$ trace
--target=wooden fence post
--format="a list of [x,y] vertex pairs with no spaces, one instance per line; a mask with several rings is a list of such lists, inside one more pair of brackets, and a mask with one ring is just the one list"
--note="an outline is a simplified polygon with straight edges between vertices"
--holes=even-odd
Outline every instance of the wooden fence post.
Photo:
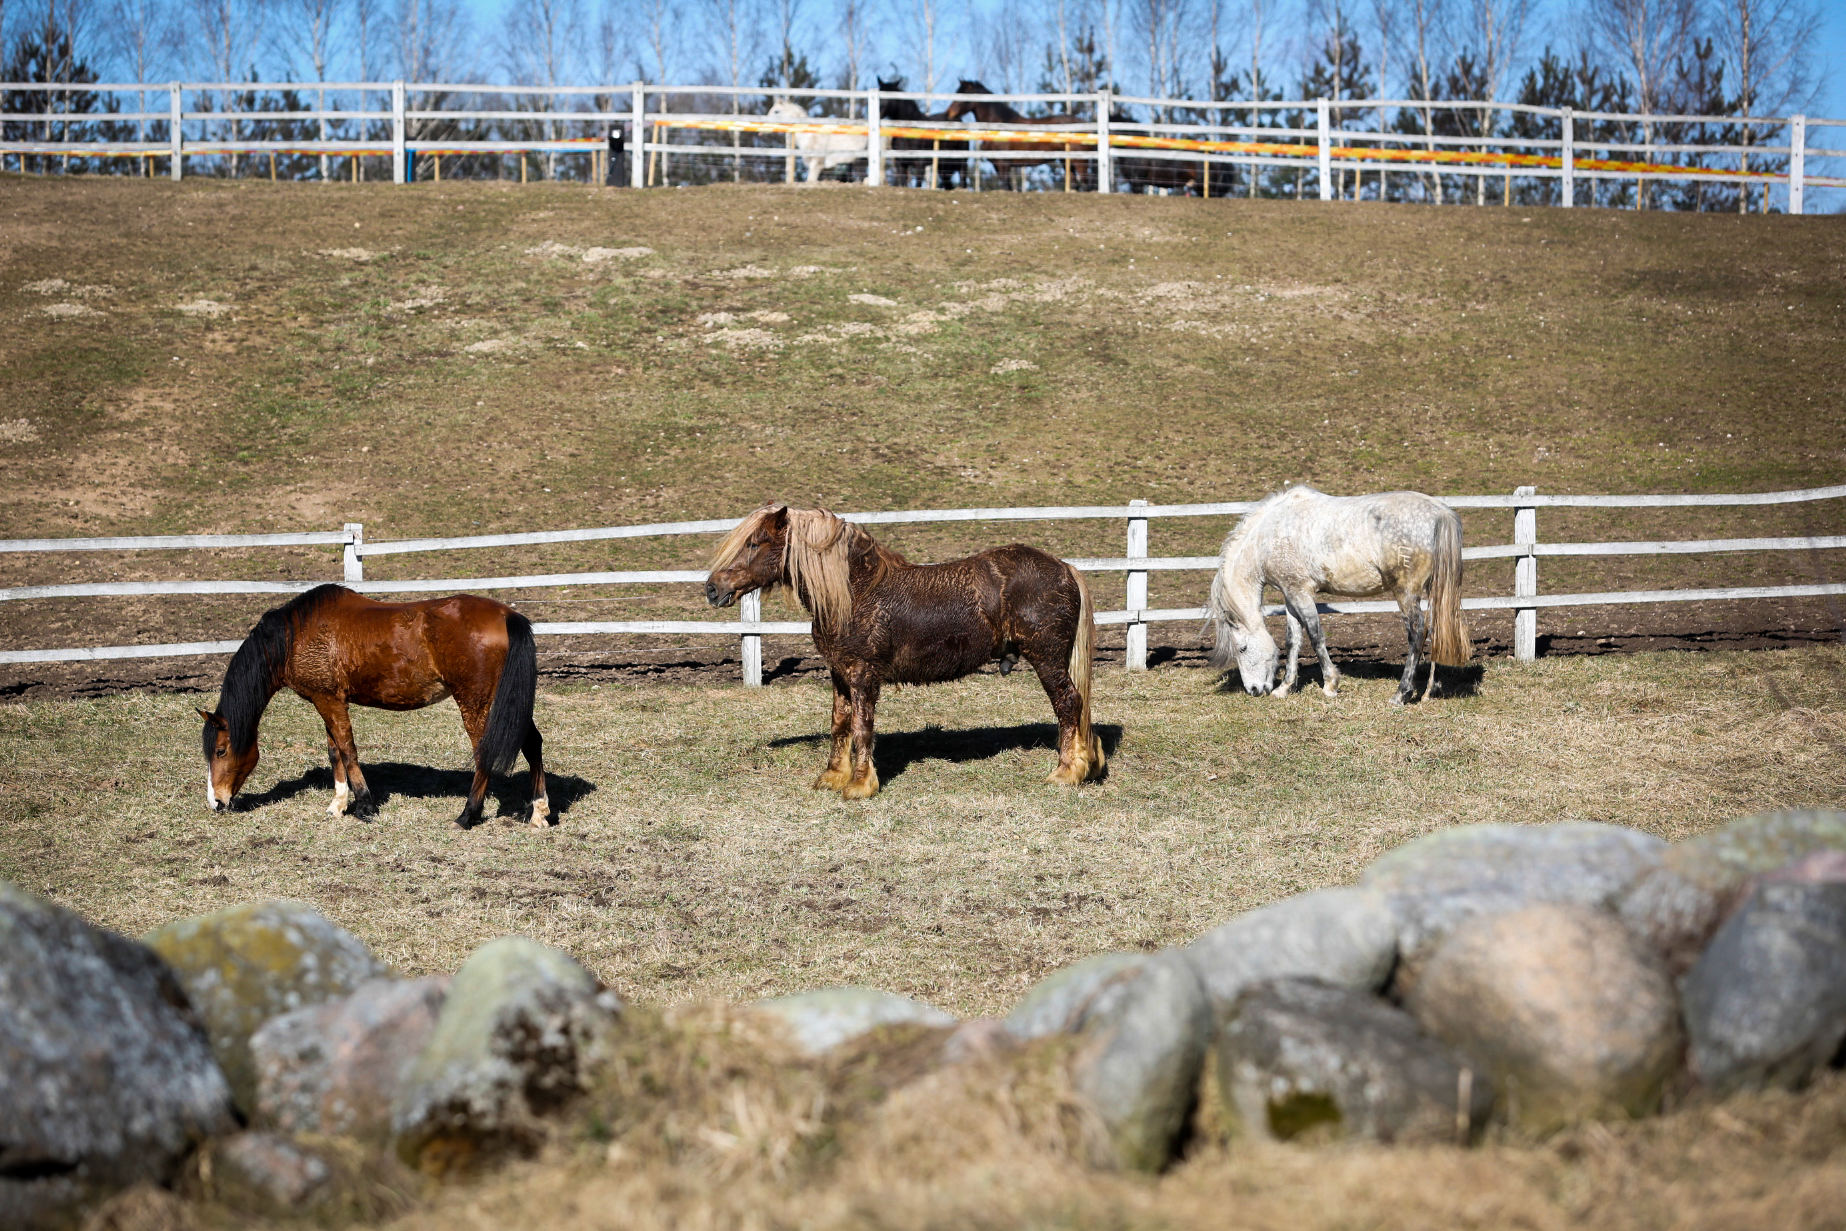
[[[182,84],[174,81],[170,84],[169,115],[169,177],[176,181],[182,178],[183,151]],[[20,166],[23,172],[24,166],[22,153]]]
[[1562,207],[1571,209],[1574,205],[1575,170],[1574,165],[1574,112],[1569,106],[1561,110],[1561,144],[1560,157],[1561,165]]
[[[1133,672],[1147,670],[1147,651],[1148,625],[1139,616],[1148,606],[1148,573],[1144,570],[1129,570],[1126,575],[1126,591],[1125,606],[1133,614],[1126,630],[1125,670]],[[1130,559],[1146,559],[1148,546],[1148,518],[1129,517],[1127,524],[1126,556]],[[1130,500],[1130,507],[1146,507],[1149,502],[1144,499]]]
[[1333,200],[1333,188],[1331,163],[1330,100],[1323,98],[1316,100],[1317,112],[1318,142],[1319,194],[1321,201]]
[[1098,133],[1097,160],[1097,191],[1104,194],[1112,193],[1111,110],[1111,92],[1105,89],[1096,95]]
[[399,184],[407,183],[407,171],[406,142],[407,134],[405,85],[402,80],[393,82],[391,93],[392,119],[392,168],[393,182]]
[[[1514,633],[1514,652],[1517,661],[1528,662],[1535,660],[1537,607],[1515,608]],[[1538,558],[1529,551],[1515,558],[1514,597],[1535,597],[1538,593]],[[1515,506],[1514,546],[1530,548],[1537,543],[1536,506]],[[1534,486],[1520,486],[1514,492],[1514,496],[1531,496],[1537,494]]]
[[347,536],[343,553],[343,581],[364,581],[363,549],[364,536],[362,523],[345,523],[343,529]]
[[882,124],[881,109],[881,97],[878,88],[867,91],[867,114],[868,134],[866,183],[881,187],[884,183]]
[[1798,115],[1791,118],[1789,142],[1790,150],[1788,199],[1788,213],[1798,215],[1804,212],[1806,116]]
[[629,184],[634,187],[646,187],[644,151],[646,145],[644,124],[645,104],[645,87],[643,82],[637,80],[632,86],[632,127],[631,131],[632,147],[630,154],[632,160],[629,176]]
[[[762,636],[755,633],[745,633],[742,637],[741,657],[744,685],[751,687],[762,687]],[[743,595],[739,602],[740,622],[759,623],[761,619],[761,607],[762,595],[760,590],[753,590]]]

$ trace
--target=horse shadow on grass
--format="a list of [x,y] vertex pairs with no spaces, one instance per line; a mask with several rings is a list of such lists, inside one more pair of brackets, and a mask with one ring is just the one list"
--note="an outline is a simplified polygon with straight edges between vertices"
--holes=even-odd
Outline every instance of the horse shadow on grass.
[[[873,762],[882,783],[889,783],[918,761],[947,761],[959,764],[987,760],[1012,750],[1042,750],[1056,759],[1058,728],[1055,723],[1041,722],[1002,727],[945,728],[933,725],[915,731],[877,732]],[[830,744],[830,737],[826,732],[772,739],[767,746],[774,748],[808,745],[824,747]],[[1092,729],[1112,759],[1125,730],[1121,725],[1096,723]]]
[[[1484,676],[1484,666],[1477,661],[1457,667],[1439,667],[1441,692],[1434,700],[1477,696]],[[1395,684],[1402,676],[1403,662],[1374,658],[1336,659],[1335,664],[1343,679],[1364,680],[1386,680]],[[1295,692],[1318,690],[1321,682],[1321,670],[1317,662],[1303,661],[1297,678]],[[1224,693],[1242,693],[1243,689],[1237,672],[1234,668],[1217,682],[1217,691]],[[1417,679],[1422,690],[1417,697],[1419,701],[1426,698],[1430,667],[1426,664],[1419,667]]]
[[[473,782],[473,770],[440,769],[424,765],[386,761],[362,763],[361,767],[376,806],[383,809],[397,796],[416,799],[451,798],[458,813]],[[492,775],[488,791],[487,818],[526,821],[530,808],[529,776],[521,766],[515,773]],[[239,795],[239,808],[251,809],[291,799],[303,794],[320,793],[331,797],[334,788],[332,770],[327,767],[315,767],[294,778],[281,780],[262,792]],[[547,796],[554,819],[561,819],[571,806],[597,789],[595,784],[579,777],[546,770]]]

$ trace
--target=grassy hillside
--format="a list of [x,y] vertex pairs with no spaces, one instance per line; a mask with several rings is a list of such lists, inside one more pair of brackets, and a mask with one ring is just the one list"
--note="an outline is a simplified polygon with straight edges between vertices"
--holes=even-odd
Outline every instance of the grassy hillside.
[[[1801,486],[1839,478],[1846,440],[1846,230],[1836,218],[1780,218],[780,188],[640,192],[489,184],[308,186],[8,179],[0,234],[0,377],[11,406],[0,423],[0,517],[13,535],[295,529],[363,521],[371,538],[733,515],[773,496],[846,508],[1240,498],[1303,480],[1334,490],[1726,490]],[[7,645],[72,644],[105,629],[143,638],[235,635],[265,605],[259,600],[9,605],[0,622]],[[7,578],[331,575],[328,552],[238,556],[7,559]],[[697,563],[702,540],[378,560],[375,577]],[[1547,561],[1546,587],[1812,580],[1809,561]],[[1769,513],[1546,515],[1544,536],[1839,530],[1839,511],[1822,507]],[[897,544],[927,559],[1016,534],[1061,550],[1117,554],[1119,526],[1066,524],[895,530]],[[543,594],[547,616],[691,612],[687,594]],[[1155,552],[1209,552],[1226,527],[1207,521],[1156,525]],[[1197,602],[1198,578],[1156,575],[1156,604]],[[1507,541],[1506,516],[1469,517],[1470,541]],[[1709,618],[1654,611],[1648,627]],[[1505,589],[1491,565],[1476,588]]]

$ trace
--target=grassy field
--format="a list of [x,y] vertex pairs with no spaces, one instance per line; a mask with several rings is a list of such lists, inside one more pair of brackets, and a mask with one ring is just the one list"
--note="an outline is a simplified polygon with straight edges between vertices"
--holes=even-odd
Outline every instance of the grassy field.
[[[1841,220],[770,188],[643,192],[475,184],[327,187],[20,179],[0,176],[0,518],[9,536],[325,529],[360,520],[370,539],[732,516],[770,497],[850,509],[1244,498],[1302,480],[1336,491],[1721,491],[1825,485],[1846,471],[1846,229]],[[735,647],[547,641],[540,709],[560,823],[544,834],[500,821],[455,831],[467,761],[454,708],[357,718],[361,757],[384,808],[373,823],[329,819],[324,736],[308,707],[285,696],[269,715],[252,811],[205,813],[192,705],[208,701],[223,660],[0,671],[0,874],[126,932],[265,895],[310,900],[407,973],[452,970],[481,940],[516,931],[567,948],[648,1013],[849,982],[913,994],[962,1015],[1000,1013],[1043,973],[1104,948],[1157,948],[1296,890],[1348,882],[1377,853],[1445,824],[1602,819],[1677,838],[1768,806],[1846,805],[1846,654],[1827,603],[1547,613],[1553,651],[1812,643],[1777,653],[1583,653],[1522,666],[1487,656],[1461,696],[1396,712],[1386,706],[1402,641],[1389,620],[1336,620],[1348,695],[1260,701],[1214,690],[1189,627],[1156,630],[1178,652],[1146,676],[1102,670],[1095,709],[1112,756],[1109,780],[1077,792],[1046,786],[1053,730],[1044,697],[1024,674],[886,694],[877,759],[886,793],[857,807],[811,792],[828,697],[801,640],[771,640],[772,687],[744,691],[709,664]],[[782,1166],[800,1116],[749,1129],[744,1085],[707,1124],[698,1094],[678,1129],[749,1148],[623,1161],[581,1141],[418,1208],[410,1224],[1052,1226],[1293,1226],[1822,1226],[1846,1196],[1846,1086],[1466,1153],[1228,1149],[1206,1134],[1181,1169],[1155,1183],[1089,1175],[946,1076],[902,1093],[821,1173]],[[235,598],[0,604],[0,647],[236,637],[268,603]],[[331,552],[6,557],[6,584],[144,577],[333,577]],[[1547,590],[1837,580],[1840,564],[1824,556],[1545,561]],[[1835,506],[1542,516],[1544,538],[1630,538],[1846,531]],[[699,565],[707,542],[687,539],[375,560],[372,578]],[[922,560],[1017,536],[1069,554],[1118,555],[1119,524],[895,529],[885,537]],[[691,588],[510,595],[537,619],[702,615]],[[1155,554],[1209,554],[1227,525],[1208,519],[1154,526]],[[1202,577],[1155,574],[1153,605],[1197,605]],[[1469,542],[1507,542],[1509,517],[1467,515]],[[1505,592],[1510,564],[1474,568],[1470,592]],[[1505,647],[1506,618],[1475,620],[1484,649]],[[516,816],[525,788],[509,779],[498,804]]]
[[[0,520],[16,535],[323,529],[362,520],[371,539],[736,515],[771,496],[843,509],[1235,498],[1307,480],[1331,490],[1658,491],[1786,488],[1837,481],[1846,457],[1846,227],[1840,220],[1002,194],[736,189],[642,192],[478,184],[336,186],[7,179],[0,221],[0,329]],[[5,604],[0,643],[16,646],[235,636],[268,604],[258,598]],[[328,577],[338,570],[329,552],[10,558],[12,583],[108,577]],[[376,560],[369,574],[383,578],[698,564],[708,544],[686,539]],[[1545,562],[1547,589],[1803,581],[1839,575],[1828,559],[1674,558]],[[1546,538],[1840,531],[1841,511],[1825,505],[1769,511],[1545,515]],[[1733,607],[1577,613],[1547,630],[1586,634],[1826,627],[1828,613],[1811,605],[1752,614]],[[1020,534],[1060,552],[1120,554],[1119,524],[897,528],[888,537],[925,560]],[[520,595],[533,614],[564,618],[698,614],[696,595],[628,590]],[[1209,553],[1227,528],[1213,519],[1156,525],[1155,553]],[[1201,577],[1155,574],[1154,605],[1198,605]],[[1508,542],[1510,517],[1469,516],[1469,542]],[[1475,592],[1506,591],[1510,564],[1476,569]],[[1098,599],[1119,603],[1120,579],[1105,579]]]
[[523,785],[506,782],[498,819],[463,834],[450,824],[468,777],[461,736],[449,706],[407,715],[360,714],[361,753],[383,809],[374,822],[329,819],[322,735],[309,707],[285,696],[270,713],[250,811],[205,812],[190,696],[145,693],[0,706],[0,874],[132,935],[174,917],[277,894],[310,900],[406,973],[453,970],[478,942],[516,932],[562,946],[590,965],[634,1005],[641,1097],[612,1090],[538,1159],[440,1192],[405,1182],[370,1213],[401,1211],[405,1227],[981,1227],[1356,1228],[1830,1228],[1846,1195],[1846,1083],[1834,1075],[1814,1092],[1683,1109],[1657,1122],[1589,1127],[1543,1143],[1505,1136],[1476,1151],[1228,1145],[1207,1110],[1186,1161],[1156,1182],[1084,1170],[1055,1086],[1041,1091],[981,1062],[918,1080],[844,1066],[769,1065],[737,1045],[709,1004],[852,982],[910,993],[963,1015],[1000,1014],[1049,970],[1100,950],[1180,943],[1236,912],[1302,889],[1349,882],[1378,853],[1445,824],[1596,819],[1679,838],[1764,807],[1846,806],[1846,649],[1819,646],[1773,653],[1633,654],[1485,664],[1469,694],[1395,711],[1390,668],[1356,672],[1337,702],[1312,692],[1283,701],[1216,692],[1202,670],[1099,677],[1097,721],[1114,750],[1108,780],[1079,790],[1044,786],[1054,730],[1038,687],[1020,674],[887,694],[877,755],[885,793],[858,806],[806,789],[822,757],[825,682],[795,677],[761,690],[656,683],[548,688],[539,698],[559,824],[542,834],[522,825]]

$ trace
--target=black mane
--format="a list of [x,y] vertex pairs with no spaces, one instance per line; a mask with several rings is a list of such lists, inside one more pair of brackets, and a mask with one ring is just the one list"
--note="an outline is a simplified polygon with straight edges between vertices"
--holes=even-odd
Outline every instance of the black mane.
[[[322,584],[263,614],[233,656],[221,684],[218,712],[227,724],[232,750],[241,756],[255,744],[259,719],[280,683],[299,623],[337,596],[349,593],[342,585]],[[209,751],[210,727],[205,732]]]

